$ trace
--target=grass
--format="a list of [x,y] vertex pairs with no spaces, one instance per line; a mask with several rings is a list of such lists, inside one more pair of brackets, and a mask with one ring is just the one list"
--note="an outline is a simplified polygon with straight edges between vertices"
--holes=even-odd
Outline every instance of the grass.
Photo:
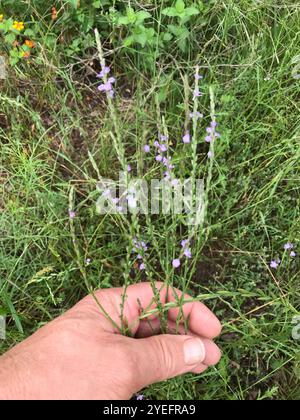
[[[93,288],[104,288],[144,281],[146,276],[134,268],[135,261],[131,253],[130,237],[137,233],[151,243],[147,259],[147,278],[165,281],[195,295],[204,295],[206,304],[222,319],[224,330],[219,342],[224,354],[221,363],[201,376],[188,375],[155,385],[143,392],[149,399],[299,399],[299,341],[292,339],[292,319],[300,311],[299,286],[300,263],[283,252],[283,245],[289,241],[300,247],[300,147],[300,83],[292,77],[293,59],[300,51],[299,6],[291,1],[255,3],[248,1],[229,1],[210,1],[206,15],[193,19],[189,51],[130,48],[114,48],[106,42],[104,48],[107,62],[111,63],[117,80],[117,121],[115,126],[103,96],[97,92],[95,72],[99,67],[96,47],[70,59],[59,46],[59,36],[55,48],[40,49],[33,64],[20,63],[10,68],[6,81],[1,81],[0,141],[1,147],[0,179],[0,305],[8,315],[8,340],[0,342],[0,351],[3,352],[63,312],[87,293],[83,272]],[[216,116],[222,136],[216,143],[205,226],[195,237],[193,243],[193,259],[174,272],[171,263],[180,251],[180,240],[188,235],[182,217],[161,215],[148,219],[141,216],[126,219],[116,216],[101,216],[96,213],[95,204],[99,195],[95,187],[100,176],[116,180],[121,163],[111,135],[121,140],[126,160],[133,168],[133,172],[149,179],[160,172],[152,154],[145,158],[141,150],[143,145],[154,140],[163,115],[164,129],[169,131],[177,174],[184,178],[192,171],[193,149],[181,141],[188,99],[186,83],[192,84],[196,65],[200,65],[204,95],[199,101],[199,110],[206,116],[198,129],[196,176],[207,180],[210,166],[206,156],[208,148],[203,139],[210,112],[209,87],[213,90],[216,103]],[[75,192],[73,197],[76,214],[73,236],[68,215],[70,190]],[[163,25],[160,3],[152,3],[157,22]],[[271,269],[269,263],[278,256],[283,258],[278,270]],[[45,42],[45,33],[41,30],[40,43]],[[91,265],[84,266],[85,258],[91,258]],[[75,234],[77,242],[75,250],[72,239]],[[145,1],[134,4],[144,8]],[[112,30],[111,39],[118,35]],[[43,17],[36,11],[36,19]]]

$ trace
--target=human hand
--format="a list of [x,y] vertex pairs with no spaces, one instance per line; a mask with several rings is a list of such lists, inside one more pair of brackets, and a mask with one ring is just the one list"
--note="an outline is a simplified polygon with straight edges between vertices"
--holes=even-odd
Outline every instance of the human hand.
[[[148,385],[189,372],[202,373],[210,366],[218,363],[221,353],[212,340],[221,333],[221,326],[218,320],[206,306],[199,302],[185,303],[178,330],[176,326],[181,309],[174,307],[168,310],[168,334],[157,335],[161,329],[158,314],[152,311],[157,305],[153,302],[153,292],[150,282],[128,286],[123,314],[132,334],[132,338],[120,334],[118,329],[100,311],[92,296],[88,296],[63,315],[42,328],[0,358],[0,399],[115,399],[129,399],[132,395]],[[96,297],[116,325],[121,325],[120,318],[123,288],[117,288],[98,291]],[[162,306],[169,302],[175,302],[181,294],[178,290],[169,288],[161,283],[156,283]],[[151,308],[152,315],[140,321],[141,308]],[[189,321],[187,334],[183,323],[184,319]],[[174,335],[175,331],[182,335]]]

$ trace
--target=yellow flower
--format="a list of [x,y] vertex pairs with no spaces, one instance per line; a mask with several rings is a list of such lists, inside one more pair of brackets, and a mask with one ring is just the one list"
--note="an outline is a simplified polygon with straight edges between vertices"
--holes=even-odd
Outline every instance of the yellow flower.
[[21,32],[24,29],[25,25],[24,27],[24,22],[22,22],[14,21],[13,25],[12,27],[16,30]]
[[27,52],[23,51],[22,53],[22,57],[26,59],[28,59],[30,56],[31,55],[29,51]]
[[25,45],[30,48],[34,48],[35,46],[34,42],[30,40],[25,40]]
[[4,15],[2,14],[0,14],[0,22],[2,22],[4,18]]

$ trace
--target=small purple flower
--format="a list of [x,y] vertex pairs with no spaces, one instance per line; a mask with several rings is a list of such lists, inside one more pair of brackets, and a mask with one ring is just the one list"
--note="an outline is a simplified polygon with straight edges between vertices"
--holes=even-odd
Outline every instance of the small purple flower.
[[188,258],[192,258],[192,254],[190,249],[188,248],[187,247],[184,251],[184,255]]
[[203,79],[203,76],[196,73],[195,76],[195,80],[199,80]]
[[143,394],[139,394],[136,396],[136,400],[144,400],[145,398]]
[[198,88],[197,87],[194,91],[194,99],[202,96],[202,94]]
[[162,155],[157,155],[155,158],[157,162],[161,162],[163,159]]
[[129,174],[132,170],[132,168],[130,164],[128,164],[127,167],[127,171]]
[[144,263],[141,263],[139,267],[140,271],[146,270],[145,269],[146,267]]
[[167,172],[169,171],[165,172],[164,176],[166,181],[169,181],[171,178],[171,176],[169,172]]
[[162,142],[166,142],[168,140],[168,136],[167,135],[159,134],[159,138]]
[[190,118],[192,119],[196,118],[194,119],[198,119],[203,118],[203,114],[202,114],[198,111],[194,112],[191,112],[189,115]]
[[160,146],[160,151],[163,153],[167,151],[168,149],[167,145],[164,144]]
[[212,137],[213,136],[209,135],[205,137],[205,141],[208,143],[210,143],[212,141]]
[[110,197],[111,193],[110,189],[107,189],[102,192],[102,197],[106,198]]
[[98,90],[101,92],[110,92],[112,89],[112,84],[108,82],[105,83],[98,86]]
[[189,241],[187,240],[182,240],[181,243],[181,247],[184,248],[188,245]]
[[291,251],[290,253],[290,257],[295,258],[297,255],[295,251]]
[[220,133],[216,132],[217,122],[215,121],[211,121],[210,126],[206,128],[206,132],[209,134],[205,137],[205,141],[209,143],[210,142],[216,139],[221,137]]
[[97,76],[99,78],[103,79],[105,76],[106,75],[110,73],[110,67],[104,66],[101,71]]
[[270,266],[271,268],[276,269],[277,269],[279,265],[281,262],[282,261],[278,258],[275,260],[271,261]]
[[72,221],[76,216],[76,215],[75,211],[69,210],[69,217]]
[[210,150],[207,154],[207,156],[209,159],[213,157],[213,152],[211,151]]
[[160,147],[160,143],[156,140],[157,141],[154,141],[153,145],[154,143],[154,147],[159,148]]
[[294,245],[291,243],[289,242],[284,245],[284,250],[289,250],[294,248]]
[[175,268],[179,268],[181,264],[180,259],[174,259],[172,263],[174,269]]
[[91,261],[90,257],[89,259],[88,257],[85,261],[86,265],[90,265]]
[[183,139],[182,137],[183,143],[187,144],[190,143],[191,139],[190,137],[190,133],[188,130],[183,137]]
[[146,153],[150,153],[150,149],[151,150],[149,145],[145,145],[144,148],[144,152]]

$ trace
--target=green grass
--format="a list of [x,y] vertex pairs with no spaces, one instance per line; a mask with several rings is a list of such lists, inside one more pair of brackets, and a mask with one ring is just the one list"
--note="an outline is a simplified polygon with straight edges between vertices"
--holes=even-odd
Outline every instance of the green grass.
[[[90,257],[93,261],[84,270],[92,287],[112,287],[146,280],[144,275],[135,270],[130,248],[130,235],[138,232],[151,243],[147,264],[149,278],[165,281],[194,295],[207,294],[207,304],[221,320],[225,328],[219,342],[224,356],[217,367],[200,376],[188,375],[155,385],[143,392],[149,399],[299,399],[300,342],[292,339],[292,319],[300,310],[299,274],[300,268],[299,258],[291,259],[282,249],[288,240],[300,247],[300,106],[300,82],[292,77],[292,58],[300,54],[299,6],[289,1],[259,3],[246,1],[227,1],[210,2],[205,18],[199,16],[193,19],[189,50],[185,54],[178,49],[117,48],[117,33],[112,29],[107,61],[111,62],[117,79],[117,127],[127,159],[136,172],[149,179],[160,173],[152,155],[144,159],[140,146],[155,139],[158,121],[157,102],[170,135],[177,174],[183,177],[191,173],[192,149],[181,142],[187,101],[183,80],[192,84],[195,66],[199,63],[204,79],[201,83],[205,94],[199,101],[199,110],[206,115],[198,130],[197,176],[207,179],[209,171],[204,135],[210,112],[209,87],[213,87],[216,103],[216,114],[222,136],[216,143],[207,217],[203,231],[197,232],[193,247],[193,259],[174,273],[170,263],[179,251],[181,238],[188,234],[181,217],[159,215],[147,220],[143,217],[125,219],[113,216],[101,216],[96,213],[98,175],[117,180],[120,163],[110,135],[115,130],[105,99],[98,93],[94,70],[99,68],[95,47],[70,59],[61,47],[36,52],[36,61],[11,67],[6,81],[1,81],[0,140],[0,305],[8,314],[8,338],[0,344],[3,352],[67,309],[87,293],[79,263]],[[74,248],[68,215],[69,194],[72,187],[75,192],[75,227],[79,255]],[[276,272],[269,267],[270,261],[280,255],[283,260]],[[160,2],[153,2],[156,20],[162,22]],[[135,7],[144,7],[147,2],[134,2]],[[41,29],[40,40],[42,45],[46,33]]]

